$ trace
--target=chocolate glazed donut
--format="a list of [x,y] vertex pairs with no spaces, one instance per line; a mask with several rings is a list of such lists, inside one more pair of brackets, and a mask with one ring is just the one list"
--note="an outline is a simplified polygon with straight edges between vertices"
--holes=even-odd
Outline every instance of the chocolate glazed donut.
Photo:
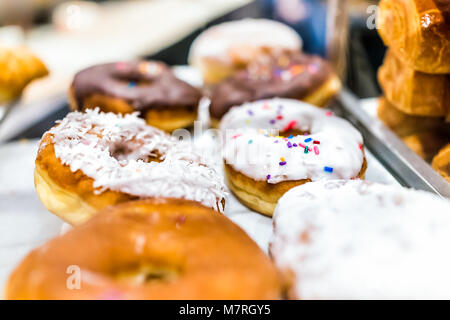
[[212,92],[210,112],[214,126],[231,107],[245,103],[275,97],[290,98],[305,101],[317,106],[326,106],[342,87],[340,81],[329,64],[320,57],[299,53],[294,54],[284,54],[273,58],[265,57],[249,65],[247,69],[232,76],[217,86]]
[[122,62],[96,65],[81,71],[75,76],[70,89],[70,102],[72,110],[83,110],[98,107],[104,112],[125,113],[139,112],[142,117],[146,119],[147,123],[164,130],[169,131],[192,125],[197,116],[198,103],[201,97],[200,91],[187,83],[177,78],[169,68],[163,62],[149,61]]

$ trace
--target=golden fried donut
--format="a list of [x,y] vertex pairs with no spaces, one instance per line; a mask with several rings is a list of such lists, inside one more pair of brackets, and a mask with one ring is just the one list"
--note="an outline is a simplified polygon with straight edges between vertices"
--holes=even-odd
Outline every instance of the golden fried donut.
[[[125,203],[105,210],[86,223],[77,227],[34,250],[23,260],[10,277],[6,289],[6,299],[253,299],[280,299],[280,288],[276,270],[269,259],[248,235],[225,216],[191,201],[160,198],[151,200]],[[78,268],[80,277],[79,289],[67,288],[68,276],[67,269],[71,266]]]
[[362,135],[345,120],[335,116],[330,112],[296,100],[276,98],[274,99],[257,101],[232,108],[222,119],[220,127],[224,141],[223,154],[225,165],[225,178],[230,189],[243,204],[258,212],[271,216],[278,200],[286,191],[298,185],[325,179],[350,179],[363,178],[367,166],[364,153]]
[[209,85],[218,83],[235,72],[243,69],[252,61],[262,56],[269,56],[283,52],[298,52],[301,50],[302,40],[295,30],[286,25],[276,21],[265,19],[242,19],[244,20],[233,21],[222,23],[214,26],[201,33],[194,41],[191,46],[188,59],[189,64],[199,69],[203,75],[204,83]]
[[85,113],[77,112],[70,113],[43,136],[35,163],[35,184],[39,197],[48,210],[71,224],[79,224],[87,220],[99,210],[111,205],[136,199],[161,197],[180,198],[197,201],[209,207],[222,211],[225,203],[225,189],[222,179],[215,170],[202,163],[200,155],[190,148],[190,144],[181,142],[159,130],[149,126],[135,114],[119,115],[112,113],[102,113],[97,110],[88,109]]
[[146,61],[122,62],[98,65],[83,70],[76,74],[69,90],[69,99],[72,110],[84,110],[98,107],[103,111],[124,114],[138,111],[148,124],[169,132],[179,128],[192,126],[197,117],[198,105],[202,95],[198,89],[179,79],[172,72],[164,63],[155,61]]
[[274,57],[263,57],[250,63],[246,69],[234,74],[216,86],[212,91],[210,109],[211,121],[213,125],[218,124],[223,115],[232,107],[248,102],[277,97],[295,99],[300,100],[321,107],[326,106],[337,94],[341,88],[341,83],[330,64],[320,57],[301,53],[275,55]]
[[26,86],[33,80],[44,76],[48,74],[48,70],[42,61],[38,58],[28,49],[24,47],[10,48],[0,47],[0,103],[6,102],[14,99],[18,97]]
[[389,50],[385,57],[383,65],[379,68],[378,75],[379,82],[387,99],[398,109],[403,112],[412,115],[435,117],[444,117],[450,110],[450,76],[446,75],[436,75],[423,73],[415,70],[407,65],[394,55],[393,51]]
[[281,274],[288,298],[295,299],[450,299],[450,262],[448,250],[450,239],[450,202],[435,195],[422,191],[412,190],[393,185],[384,185],[358,180],[334,180],[314,182],[291,189],[280,199],[273,217],[274,234],[269,247],[270,253]]
[[379,99],[379,103],[377,111],[379,119],[383,121],[391,130],[401,137],[403,137],[420,132],[427,131],[447,133],[450,134],[450,123],[446,122],[444,118],[440,117],[430,117],[409,115],[400,111],[385,98],[384,97]]
[[446,74],[450,73],[450,8],[448,0],[382,0],[379,4],[379,8],[377,18],[377,26],[381,37],[386,45],[396,52],[396,54],[412,68],[424,72],[432,74]]
[[432,165],[433,169],[434,169],[450,183],[450,143],[445,146],[445,147],[441,149],[437,155],[433,158]]

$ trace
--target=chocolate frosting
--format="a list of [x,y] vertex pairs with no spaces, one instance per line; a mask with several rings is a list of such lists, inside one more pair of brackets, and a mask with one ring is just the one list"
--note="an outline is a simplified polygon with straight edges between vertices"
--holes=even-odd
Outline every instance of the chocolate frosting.
[[331,66],[324,60],[318,56],[307,55],[302,53],[296,53],[288,55],[284,54],[274,58],[265,57],[261,60],[251,63],[246,70],[236,73],[217,86],[213,91],[211,99],[210,113],[213,118],[219,119],[232,107],[247,102],[276,97],[297,99],[301,99],[307,96],[326,82],[333,73]]
[[74,78],[72,85],[73,92],[79,108],[81,108],[85,99],[91,95],[96,94],[101,94],[125,100],[137,111],[145,112],[150,109],[179,108],[185,108],[191,110],[196,110],[201,96],[200,91],[187,83],[177,78],[169,68],[163,62],[150,61],[121,62],[96,65],[83,70],[77,73]]

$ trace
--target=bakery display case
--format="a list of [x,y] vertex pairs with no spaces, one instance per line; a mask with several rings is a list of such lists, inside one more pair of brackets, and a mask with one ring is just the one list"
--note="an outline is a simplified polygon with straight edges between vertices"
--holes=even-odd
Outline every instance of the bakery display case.
[[[8,1],[0,3],[0,235],[0,285],[7,299],[385,299],[450,298],[419,266],[403,273],[396,266],[405,262],[415,266],[426,258],[423,268],[442,265],[436,272],[445,279],[446,256],[427,251],[415,238],[418,228],[429,245],[439,247],[450,233],[449,204],[450,84],[450,7],[444,0],[231,0],[145,0],[139,1],[31,1],[25,10],[19,5],[28,1]],[[61,285],[67,270],[54,276],[48,270],[60,270],[71,260],[64,248],[73,248],[78,263],[100,277],[90,283],[80,279],[86,290],[72,291]],[[85,252],[74,247],[73,241],[95,244]],[[234,251],[227,260],[217,249]],[[424,279],[409,287],[404,284],[414,278]],[[358,271],[363,264],[373,277]],[[153,246],[151,232],[161,241]],[[434,213],[427,217],[422,214],[428,207]],[[30,284],[38,274],[42,282]],[[394,260],[385,264],[389,251]],[[411,243],[411,250],[405,250],[403,243]],[[171,239],[164,248],[162,237]],[[195,267],[207,274],[201,277]]]

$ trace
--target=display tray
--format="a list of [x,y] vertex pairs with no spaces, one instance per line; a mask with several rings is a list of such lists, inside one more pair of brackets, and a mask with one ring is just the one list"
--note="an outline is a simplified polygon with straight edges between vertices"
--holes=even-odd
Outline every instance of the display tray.
[[[34,163],[38,146],[38,140],[23,140],[19,142],[9,143],[0,147],[0,205],[0,288],[3,288],[11,271],[29,251],[67,230],[67,225],[61,220],[47,211],[41,203],[35,190],[33,179]],[[272,232],[271,218],[262,215],[245,208],[230,192],[226,202],[225,215],[244,229],[255,242],[266,252]],[[368,150],[367,154],[368,168],[366,174],[366,180],[389,184],[398,184],[394,178]],[[200,147],[207,148],[211,154],[215,154],[216,143],[211,133],[207,131],[194,142]],[[221,171],[221,165],[218,158],[211,156],[214,165]]]

